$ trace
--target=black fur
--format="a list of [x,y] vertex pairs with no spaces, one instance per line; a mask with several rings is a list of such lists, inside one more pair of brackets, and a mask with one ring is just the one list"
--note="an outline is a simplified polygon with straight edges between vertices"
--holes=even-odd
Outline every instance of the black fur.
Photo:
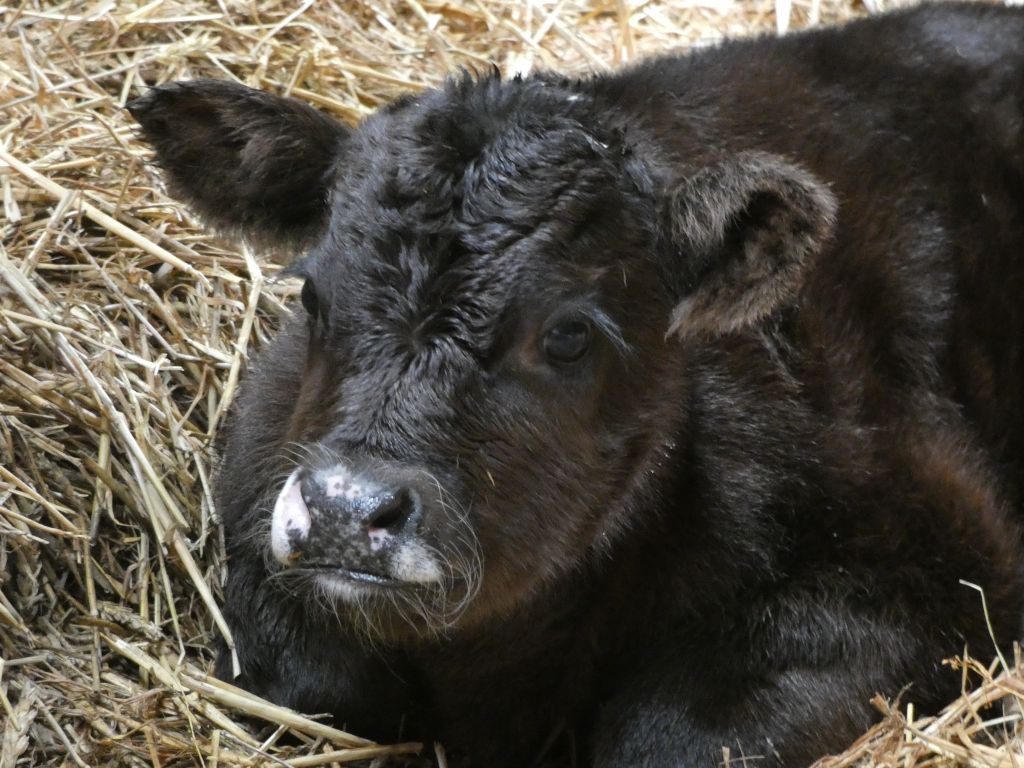
[[[1021,637],[1024,541],[1024,9],[954,4],[925,7],[790,37],[736,42],[590,79],[455,77],[441,89],[402,99],[348,133],[288,101],[204,81],[161,86],[132,106],[174,189],[214,224],[255,238],[316,244],[292,269],[307,278],[306,312],[284,328],[250,376],[231,422],[217,490],[231,559],[225,611],[242,659],[241,685],[288,707],[335,714],[337,722],[373,739],[438,738],[454,766],[529,766],[548,743],[545,761],[593,766],[715,766],[725,746],[772,768],[803,766],[845,747],[878,716],[869,702],[877,692],[933,713],[958,693],[961,677],[941,663],[965,649],[985,660],[995,653],[974,583],[985,590],[996,638],[1004,650]],[[298,466],[301,479],[339,466],[377,484],[400,482],[415,503],[401,535],[448,558],[443,591],[411,586],[368,588],[359,599],[327,599],[315,589],[323,573],[296,550],[292,568],[268,557],[268,519],[286,476]],[[313,519],[318,556],[353,569],[345,537]],[[579,361],[551,358],[551,338],[584,343]],[[238,163],[234,148],[254,143],[273,149]],[[230,124],[231,145],[195,138]],[[358,523],[354,508],[338,506],[337,521]]]

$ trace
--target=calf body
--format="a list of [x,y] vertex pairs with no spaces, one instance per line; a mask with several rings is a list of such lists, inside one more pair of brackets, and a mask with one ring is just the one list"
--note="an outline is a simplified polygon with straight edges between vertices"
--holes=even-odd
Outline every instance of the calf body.
[[877,692],[934,712],[958,692],[961,677],[941,662],[965,649],[986,660],[996,652],[974,583],[986,593],[995,640],[1005,648],[1021,635],[1024,390],[1024,11],[987,5],[937,5],[781,39],[735,42],[589,79],[461,77],[436,90],[401,99],[350,131],[297,102],[209,80],[160,86],[131,106],[173,189],[212,224],[262,244],[284,244],[306,252],[290,269],[306,278],[302,307],[260,358],[234,411],[217,489],[231,563],[224,610],[241,657],[241,685],[288,707],[335,714],[337,723],[375,739],[437,737],[457,766],[522,766],[537,760],[595,766],[714,766],[726,747],[768,766],[800,766],[846,746],[877,717],[869,702]]

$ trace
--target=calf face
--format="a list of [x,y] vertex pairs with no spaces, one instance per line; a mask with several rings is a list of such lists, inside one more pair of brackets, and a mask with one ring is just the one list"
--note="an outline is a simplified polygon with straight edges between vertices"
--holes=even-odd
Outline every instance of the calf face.
[[262,242],[316,243],[289,271],[303,277],[304,370],[280,439],[277,477],[260,512],[262,546],[283,578],[328,602],[353,605],[352,620],[384,636],[475,624],[511,610],[595,552],[608,549],[633,521],[674,438],[686,392],[678,385],[680,360],[666,334],[714,334],[744,327],[790,301],[801,285],[804,269],[830,233],[835,202],[809,174],[775,156],[748,152],[712,165],[670,190],[631,143],[627,129],[575,89],[542,80],[503,82],[491,76],[451,81],[443,90],[400,100],[351,133],[294,102],[220,82],[197,81],[158,87],[130,106],[175,191],[212,223]]

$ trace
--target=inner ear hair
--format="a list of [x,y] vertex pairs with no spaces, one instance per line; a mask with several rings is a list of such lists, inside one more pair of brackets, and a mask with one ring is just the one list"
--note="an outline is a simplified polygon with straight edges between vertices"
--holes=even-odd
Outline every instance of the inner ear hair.
[[681,297],[673,312],[668,335],[715,335],[728,333],[753,324],[797,298],[809,263],[828,240],[835,225],[837,201],[825,184],[800,167],[779,156],[750,151],[707,166],[679,184],[670,195],[668,205],[669,238],[672,252],[669,278]]

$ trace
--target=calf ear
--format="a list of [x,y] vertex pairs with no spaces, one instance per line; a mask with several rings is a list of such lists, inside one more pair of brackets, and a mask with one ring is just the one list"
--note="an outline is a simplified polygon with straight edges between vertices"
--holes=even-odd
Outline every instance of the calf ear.
[[260,245],[300,248],[310,244],[325,229],[330,211],[328,202],[333,168],[350,130],[306,104],[225,81],[197,80],[159,85],[127,106],[141,126],[142,138],[154,147],[156,163],[164,170],[170,193],[188,203],[207,224]]
[[801,287],[808,264],[831,235],[835,222],[836,200],[824,184],[805,171],[777,156],[760,153],[745,153],[705,168],[681,184],[671,195],[668,206],[669,237],[673,250],[669,271],[681,297],[672,315],[669,334],[723,334],[754,323],[795,298]]

